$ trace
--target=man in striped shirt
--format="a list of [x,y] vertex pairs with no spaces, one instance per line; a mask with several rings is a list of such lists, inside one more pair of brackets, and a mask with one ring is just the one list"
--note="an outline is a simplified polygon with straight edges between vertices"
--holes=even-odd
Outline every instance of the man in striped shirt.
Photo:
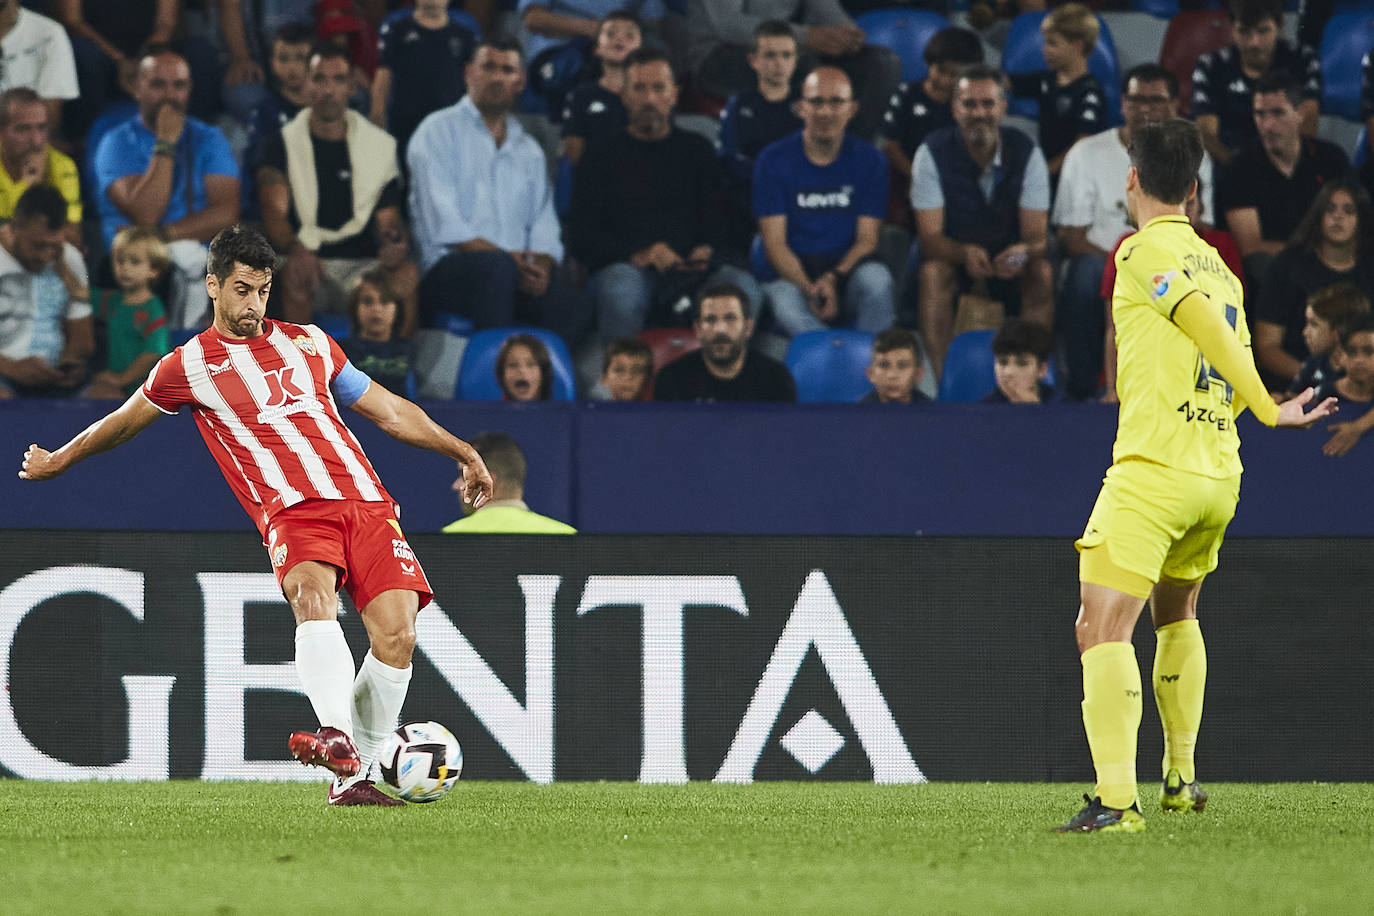
[[[299,760],[334,771],[328,802],[337,805],[400,805],[366,778],[384,739],[397,722],[409,685],[416,613],[433,595],[399,525],[399,511],[337,410],[349,406],[398,440],[454,458],[462,466],[466,499],[479,507],[492,497],[492,480],[477,451],[436,424],[420,407],[376,384],[350,364],[337,344],[318,328],[265,319],[265,309],[277,261],[273,249],[257,231],[237,224],[220,232],[211,243],[206,288],[214,307],[213,325],[159,361],[138,393],[54,452],[32,445],[26,450],[20,477],[31,480],[52,479],[87,457],[126,442],[159,417],[190,406],[201,435],[229,485],[257,527],[296,620],[295,659],[299,678],[321,724],[317,732],[293,732],[288,747]],[[337,590],[347,588],[364,622],[372,646],[355,676],[353,659],[336,617]]]

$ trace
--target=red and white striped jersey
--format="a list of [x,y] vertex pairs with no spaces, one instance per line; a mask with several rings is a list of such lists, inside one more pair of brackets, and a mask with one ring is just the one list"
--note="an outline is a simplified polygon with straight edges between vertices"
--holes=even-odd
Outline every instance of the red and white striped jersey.
[[355,437],[343,423],[329,385],[346,364],[346,356],[336,342],[317,327],[264,320],[264,334],[245,340],[228,339],[212,326],[159,360],[141,391],[163,413],[174,414],[189,405],[203,439],[237,498],[262,533],[276,512],[307,499],[392,501]]

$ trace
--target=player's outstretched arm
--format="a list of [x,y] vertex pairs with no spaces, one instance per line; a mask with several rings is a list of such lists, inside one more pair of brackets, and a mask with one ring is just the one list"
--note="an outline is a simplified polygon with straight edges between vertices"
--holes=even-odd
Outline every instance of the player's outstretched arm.
[[1298,395],[1279,406],[1279,418],[1275,427],[1305,429],[1336,412],[1338,398],[1328,397],[1309,411],[1303,412],[1306,405],[1311,402],[1315,394],[1315,389],[1310,387]]
[[131,439],[163,414],[139,392],[135,392],[123,405],[85,429],[62,447],[51,452],[33,443],[26,449],[18,477],[28,480],[44,480],[57,477],[73,465],[90,456],[113,448]]
[[1279,409],[1268,393],[1260,377],[1250,350],[1243,346],[1220,312],[1203,293],[1195,291],[1185,297],[1177,306],[1172,317],[1175,324],[1196,342],[1204,358],[1231,386],[1242,403],[1248,407],[1263,424],[1273,427],[1279,424]]
[[463,468],[464,500],[478,509],[492,497],[493,481],[480,455],[467,442],[454,436],[438,424],[419,406],[374,382],[369,385],[364,394],[349,406],[376,424],[391,437],[410,445],[443,454],[459,462]]

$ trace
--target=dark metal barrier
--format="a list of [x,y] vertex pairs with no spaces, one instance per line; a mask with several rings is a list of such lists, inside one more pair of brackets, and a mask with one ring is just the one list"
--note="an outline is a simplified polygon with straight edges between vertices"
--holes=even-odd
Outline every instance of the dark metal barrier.
[[[437,590],[436,606],[421,612],[415,675],[404,718],[441,720],[459,736],[470,778],[650,780],[853,779],[862,781],[1091,779],[1091,768],[1078,711],[1081,678],[1071,628],[1077,605],[1075,552],[1065,539],[608,536],[566,538],[413,536],[411,541]],[[12,531],[0,533],[0,771],[30,778],[319,778],[285,758],[285,733],[314,721],[291,666],[293,624],[254,535]],[[1203,778],[1235,780],[1366,780],[1374,777],[1374,618],[1367,612],[1374,567],[1370,539],[1232,540],[1203,592],[1202,617],[1209,650],[1208,699],[1198,758]],[[1141,778],[1153,778],[1161,746],[1156,714],[1147,698],[1140,753]],[[1154,641],[1146,620],[1135,635],[1147,682]],[[359,656],[366,639],[351,607],[341,619]]]

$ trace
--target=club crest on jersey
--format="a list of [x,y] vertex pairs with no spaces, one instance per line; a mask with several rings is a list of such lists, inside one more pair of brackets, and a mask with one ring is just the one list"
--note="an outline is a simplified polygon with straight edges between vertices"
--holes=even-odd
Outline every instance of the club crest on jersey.
[[1158,274],[1151,278],[1151,282],[1150,295],[1152,299],[1157,300],[1165,296],[1168,292],[1171,280],[1177,275],[1177,271],[1169,271],[1163,274]]
[[271,557],[272,565],[279,568],[283,566],[286,560],[288,548],[286,544],[279,544],[273,547]]
[[317,351],[315,341],[311,337],[304,335],[298,335],[292,340],[298,349],[307,355],[312,356],[317,356]]

